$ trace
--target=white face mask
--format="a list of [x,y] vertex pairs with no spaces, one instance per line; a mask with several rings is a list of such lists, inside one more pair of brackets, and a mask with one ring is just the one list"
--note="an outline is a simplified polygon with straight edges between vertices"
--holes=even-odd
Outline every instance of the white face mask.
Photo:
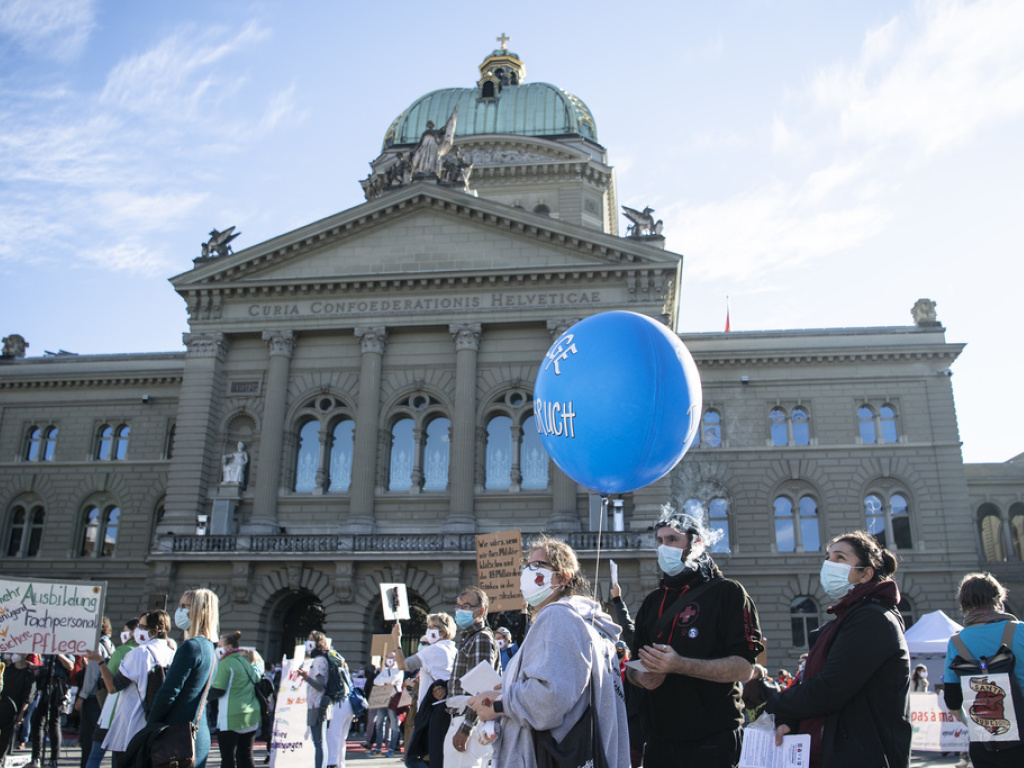
[[10,658],[11,658],[11,663],[15,664],[19,664],[23,660],[23,656],[19,654],[12,654]]
[[823,590],[833,599],[841,599],[856,585],[848,580],[853,567],[847,564],[825,560],[822,564],[820,572],[820,580]]
[[426,634],[427,640],[429,644],[433,644],[437,642],[441,639],[441,635],[440,630],[436,629],[427,629]]
[[387,659],[385,663],[385,665],[389,668],[394,668],[396,663],[394,659]]
[[507,646],[507,642],[506,640],[502,638],[497,640],[498,648],[504,650]]
[[307,640],[305,643],[305,649],[307,654],[311,654],[315,649],[316,646],[315,641]]
[[150,632],[137,627],[134,631],[134,636],[136,643],[140,645],[145,643],[149,641],[150,637]]
[[552,583],[553,571],[544,568],[540,568],[536,570],[526,569],[521,572],[521,592],[528,605],[534,607],[542,603],[552,595],[556,587]]
[[123,630],[120,634],[121,643],[124,644],[130,641],[132,637],[132,630]]
[[227,649],[223,647],[217,647],[215,650],[216,657],[218,661],[223,659],[227,652]]

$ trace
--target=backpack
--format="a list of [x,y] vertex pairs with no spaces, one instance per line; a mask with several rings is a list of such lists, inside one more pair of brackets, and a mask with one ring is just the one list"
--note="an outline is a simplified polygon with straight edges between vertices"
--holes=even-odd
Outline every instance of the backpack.
[[342,656],[335,651],[330,650],[325,654],[328,664],[328,677],[323,695],[333,703],[339,703],[347,697],[352,685],[347,682],[347,672],[344,667],[345,662]]
[[970,741],[980,743],[989,751],[1018,747],[1021,743],[1022,725],[1021,716],[1024,712],[1024,701],[1015,669],[1015,656],[1011,648],[1018,622],[1007,621],[1004,629],[999,648],[990,656],[974,659],[957,633],[950,638],[958,653],[949,666],[960,677]]
[[148,714],[150,712],[158,691],[166,679],[167,667],[157,665],[155,655],[151,649],[147,648],[154,665],[147,674],[146,693],[144,703],[143,701],[144,711]]

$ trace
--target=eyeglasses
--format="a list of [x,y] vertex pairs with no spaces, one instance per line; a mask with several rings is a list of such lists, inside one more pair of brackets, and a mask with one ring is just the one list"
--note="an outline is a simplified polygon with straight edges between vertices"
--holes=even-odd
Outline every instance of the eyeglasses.
[[457,602],[455,605],[455,610],[473,610],[480,607],[479,603],[478,605],[462,603]]
[[528,570],[533,571],[537,571],[543,568],[554,570],[554,566],[548,562],[542,561],[530,561],[532,562],[527,562],[520,565],[520,572]]

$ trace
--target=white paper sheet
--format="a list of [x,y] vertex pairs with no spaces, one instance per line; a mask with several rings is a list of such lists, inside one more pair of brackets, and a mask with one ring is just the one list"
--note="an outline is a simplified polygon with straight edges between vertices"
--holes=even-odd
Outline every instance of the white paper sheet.
[[501,677],[487,661],[483,661],[463,675],[460,681],[461,687],[471,695],[476,695],[487,691],[491,691],[501,684]]
[[806,734],[788,735],[783,737],[782,746],[775,746],[774,719],[772,715],[763,715],[757,721],[744,728],[743,743],[738,768],[805,768],[809,767],[810,751],[810,736]]
[[617,563],[613,560],[609,560],[610,567],[611,581],[612,584],[618,584],[618,568]]

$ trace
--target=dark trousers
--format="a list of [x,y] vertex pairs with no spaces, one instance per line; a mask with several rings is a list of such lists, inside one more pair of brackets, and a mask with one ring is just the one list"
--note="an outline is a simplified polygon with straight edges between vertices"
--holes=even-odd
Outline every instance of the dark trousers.
[[254,768],[253,745],[255,738],[255,732],[241,733],[230,731],[219,731],[218,742],[221,758],[221,768]]
[[969,753],[974,768],[1021,768],[1024,764],[1024,744],[1009,749],[994,751],[986,749],[982,743],[970,742]]
[[742,742],[742,731],[738,729],[713,735],[698,741],[660,741],[648,738],[645,749],[643,768],[736,768],[739,761]]
[[[16,728],[12,722],[9,726],[0,727],[0,765],[2,765],[4,759],[10,751],[15,737]],[[16,705],[8,698],[4,705],[5,707],[10,706],[16,712],[17,710]]]
[[59,758],[62,742],[61,719],[61,708],[63,704],[63,692],[55,691],[42,693],[32,719],[31,726],[32,762],[39,762],[43,759],[44,743],[45,736],[49,738],[50,744],[51,761],[56,762]]
[[84,700],[80,711],[79,744],[81,751],[81,768],[85,768],[90,754],[98,720],[101,712],[101,708],[96,697],[92,696]]

